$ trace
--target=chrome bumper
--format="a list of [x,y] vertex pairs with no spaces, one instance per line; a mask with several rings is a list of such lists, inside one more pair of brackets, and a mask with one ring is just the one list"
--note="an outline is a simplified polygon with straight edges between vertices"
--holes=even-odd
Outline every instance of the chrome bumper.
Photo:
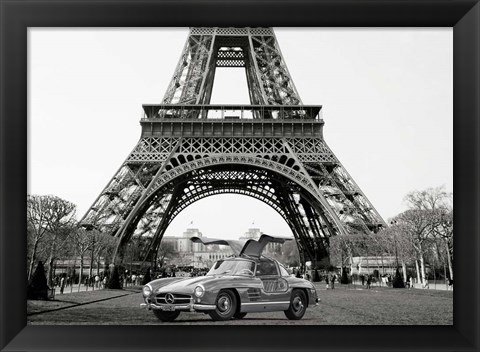
[[[215,305],[209,305],[201,304],[189,303],[191,304],[179,305],[174,305],[172,306],[176,309],[174,310],[187,311],[193,312],[198,311],[202,311],[215,310]],[[160,304],[160,305],[153,303],[142,303],[139,305],[143,308],[145,308],[148,310],[155,309],[159,310],[163,310],[162,307],[167,306],[169,305],[164,305]]]

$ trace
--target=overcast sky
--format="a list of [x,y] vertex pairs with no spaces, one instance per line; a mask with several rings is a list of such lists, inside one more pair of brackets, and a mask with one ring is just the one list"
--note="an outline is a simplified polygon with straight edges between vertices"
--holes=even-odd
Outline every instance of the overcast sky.
[[[453,50],[452,29],[404,28],[395,29],[321,28],[295,29],[275,28],[276,36],[289,71],[304,104],[323,105],[324,131],[325,141],[381,215],[386,220],[405,210],[404,196],[411,191],[444,185],[448,191],[453,191]],[[83,216],[124,161],[139,139],[142,104],[160,103],[173,74],[188,34],[188,28],[110,29],[91,29],[29,28],[28,67],[29,86],[28,125],[28,194],[53,194],[76,204],[79,219]],[[236,238],[253,226],[271,235],[291,235],[290,230],[280,215],[260,201],[245,196],[219,195],[199,200],[180,213],[166,231],[166,235],[179,235],[188,227],[198,227],[206,236]],[[249,104],[244,69],[218,70],[215,81],[212,103]]]

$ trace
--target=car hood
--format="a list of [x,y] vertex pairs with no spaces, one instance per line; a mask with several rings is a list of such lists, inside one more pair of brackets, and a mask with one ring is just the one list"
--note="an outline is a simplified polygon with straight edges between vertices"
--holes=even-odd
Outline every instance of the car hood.
[[[198,277],[170,279],[159,279],[149,283],[152,288],[155,292],[175,292],[192,291],[196,286],[200,284],[205,285],[216,282],[220,279],[227,277],[228,276],[200,276]],[[232,275],[228,277],[233,278]]]

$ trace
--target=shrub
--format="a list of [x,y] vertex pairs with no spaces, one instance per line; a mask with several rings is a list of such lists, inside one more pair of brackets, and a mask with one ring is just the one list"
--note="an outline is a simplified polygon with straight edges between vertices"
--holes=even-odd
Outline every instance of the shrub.
[[394,279],[392,284],[393,288],[405,288],[405,284],[400,273],[399,269],[397,267]]
[[341,284],[349,284],[349,279],[347,273],[347,271],[345,267],[343,267],[342,271],[342,275],[340,281]]
[[319,273],[317,269],[314,269],[312,272],[312,282],[317,282],[321,281]]
[[150,272],[150,268],[147,268],[145,275],[143,276],[142,283],[140,284],[145,285],[151,281],[152,281]]
[[49,288],[47,284],[47,279],[45,275],[45,271],[43,263],[39,261],[35,271],[27,287],[27,299],[41,299],[48,300],[48,290]]
[[119,270],[117,265],[115,265],[113,269],[112,273],[107,283],[107,288],[110,289],[122,289],[122,286],[120,280]]

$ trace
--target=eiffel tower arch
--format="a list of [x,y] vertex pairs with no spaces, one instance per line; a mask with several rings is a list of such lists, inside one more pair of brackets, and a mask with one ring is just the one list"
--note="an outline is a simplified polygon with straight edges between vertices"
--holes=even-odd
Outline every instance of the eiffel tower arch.
[[[82,225],[119,238],[119,242],[115,255],[115,263],[122,263],[125,246],[135,237],[143,237],[141,252],[145,261],[157,251],[165,231],[175,216],[191,204],[205,197],[226,193],[234,193],[253,197],[269,205],[281,215],[292,231],[298,246],[302,261],[318,261],[329,257],[329,237],[359,232],[372,233],[387,225],[327,145],[323,137],[322,107],[317,105],[303,105],[281,53],[273,29],[264,27],[249,28],[192,27],[190,31],[176,69],[162,101],[157,105],[143,105],[144,115],[141,121],[141,137],[135,147],[81,220]],[[245,69],[251,105],[211,105],[210,100],[217,67],[241,67]]]

